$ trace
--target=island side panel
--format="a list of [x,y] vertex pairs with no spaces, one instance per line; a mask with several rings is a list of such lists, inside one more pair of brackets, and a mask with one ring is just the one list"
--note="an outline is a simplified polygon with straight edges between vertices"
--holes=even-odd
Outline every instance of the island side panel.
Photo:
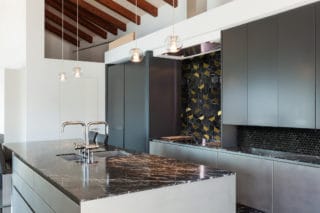
[[58,212],[79,213],[80,209],[79,205],[73,201],[66,195],[38,174],[31,168],[13,154],[13,189],[17,191],[13,195],[13,202],[20,208],[13,208],[13,213],[28,212],[28,208],[33,212]]
[[107,211],[115,213],[125,213],[129,212],[132,213],[151,212],[155,213],[172,212],[195,213],[193,212],[210,213],[236,213],[236,177],[234,174],[227,176],[191,183],[189,183],[141,192],[133,193],[112,197],[89,201],[81,202],[81,213],[103,213]]

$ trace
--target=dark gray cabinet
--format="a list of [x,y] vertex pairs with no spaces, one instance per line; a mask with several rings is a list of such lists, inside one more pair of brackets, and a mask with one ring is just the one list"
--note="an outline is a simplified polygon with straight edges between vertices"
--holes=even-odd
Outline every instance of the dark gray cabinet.
[[107,67],[107,114],[107,120],[110,126],[109,140],[109,144],[124,148],[141,152],[148,152],[149,146],[149,138],[157,138],[161,136],[176,135],[179,131],[179,96],[178,84],[180,77],[179,63],[171,60],[152,57],[152,53],[148,53],[142,63],[124,63]]
[[146,74],[147,70],[145,68],[146,64],[144,62],[135,64],[133,63],[129,63],[125,64],[125,101],[124,105],[125,127],[124,137],[125,143],[124,148],[145,152],[147,149],[148,129],[148,116],[146,112],[148,111],[148,100],[147,87],[148,87]]
[[278,122],[278,104],[277,65],[277,17],[271,17],[248,24],[248,124],[257,126],[261,125],[272,126],[277,126]]
[[278,80],[279,90],[279,126],[284,127],[315,128],[315,13],[314,6],[306,6],[308,7],[299,8],[285,13],[278,16],[279,20],[278,59],[278,64],[279,76]]
[[125,67],[123,63],[118,65],[110,66],[108,71],[107,86],[107,91],[109,91],[107,97],[107,120],[109,124],[109,138],[108,143],[115,146],[120,147],[124,147],[124,88],[124,71]]
[[243,125],[247,124],[247,29],[246,25],[234,28],[222,32],[222,40],[223,54],[222,58],[223,72],[223,81],[222,85],[223,95],[222,101],[223,105],[223,124]]
[[150,133],[150,137],[155,138],[159,138],[170,133],[172,134],[180,132],[180,117],[176,115],[180,115],[180,100],[181,96],[180,85],[180,71],[181,73],[180,63],[178,63],[174,60],[165,60],[157,58],[151,58],[149,63],[153,65],[150,66],[149,79],[149,107]]
[[316,128],[319,129],[320,129],[320,3],[317,3],[316,6]]
[[[316,11],[318,11],[317,17],[320,22],[320,6],[313,4],[290,11],[245,25],[223,31],[222,35],[223,69],[223,117],[223,124],[234,125],[272,126],[302,128],[316,128],[316,113],[318,118],[317,127],[320,126],[320,113],[316,112],[316,108],[320,103],[319,98],[316,98],[316,60],[317,57],[318,68],[320,65],[320,56],[316,53],[316,43],[318,46],[317,50],[320,52],[319,42],[316,42],[316,32],[319,33],[320,26],[318,21],[316,25]],[[320,93],[320,76],[318,73],[317,78],[317,93]]]

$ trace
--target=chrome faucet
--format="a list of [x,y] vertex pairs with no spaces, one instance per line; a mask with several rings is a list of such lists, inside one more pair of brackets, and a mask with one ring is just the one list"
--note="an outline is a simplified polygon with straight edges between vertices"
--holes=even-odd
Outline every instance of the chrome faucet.
[[[91,126],[104,125],[105,127],[105,135],[108,135],[109,133],[109,126],[107,122],[103,121],[93,121],[95,122],[91,122],[87,123],[87,137],[88,137],[90,129]],[[98,144],[97,141],[96,144]],[[88,142],[89,144],[89,141]]]
[[86,128],[86,124],[84,122],[80,121],[66,121],[62,123],[61,128],[61,133],[63,133],[66,126],[74,125],[78,125],[82,126],[83,135],[85,143],[87,144],[87,139]]
[[97,141],[95,145],[90,145],[89,142],[89,136],[88,138],[89,131],[91,126],[98,125],[104,125],[105,127],[105,134],[108,135],[109,131],[109,126],[107,122],[103,121],[99,121],[91,122],[87,123],[87,124],[81,121],[66,121],[62,123],[61,128],[61,133],[63,133],[66,126],[74,125],[78,125],[82,126],[84,138],[84,143],[80,144],[78,144],[74,143],[74,145],[75,149],[79,151],[79,155],[81,155],[87,164],[88,163],[92,163],[93,161],[93,154],[92,150],[95,149],[99,148]]

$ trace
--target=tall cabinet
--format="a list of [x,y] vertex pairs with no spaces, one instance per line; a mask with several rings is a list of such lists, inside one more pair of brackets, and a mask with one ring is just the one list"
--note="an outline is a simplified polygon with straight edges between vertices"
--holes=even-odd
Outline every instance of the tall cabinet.
[[148,52],[145,57],[142,63],[133,63],[129,62],[107,66],[107,108],[106,119],[110,125],[109,140],[109,144],[119,147],[142,152],[148,152],[149,148],[149,139],[162,136],[175,135],[179,132],[179,95],[179,85],[180,67],[179,62],[173,60],[157,58],[153,57],[151,52]]
[[[222,35],[223,69],[223,124],[232,125],[245,125],[283,127],[304,128],[316,128],[316,106],[316,84],[315,80],[316,72],[316,40],[320,25],[315,19],[319,19],[320,13],[319,4],[313,4],[296,9],[247,24],[223,31]],[[320,85],[320,81],[317,85],[317,92]],[[318,119],[320,117],[317,112]]]

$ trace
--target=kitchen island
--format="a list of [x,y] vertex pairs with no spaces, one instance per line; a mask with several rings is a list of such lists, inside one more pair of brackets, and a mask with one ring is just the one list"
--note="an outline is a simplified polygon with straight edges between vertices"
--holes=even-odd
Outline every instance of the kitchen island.
[[63,141],[53,141],[18,143],[10,143],[3,145],[13,152],[13,212],[80,212],[84,213],[95,212],[133,213],[138,212],[201,212],[205,213],[222,212],[235,212],[236,205],[235,184],[235,174],[231,172],[212,168],[200,165],[181,162],[173,159],[122,150],[112,146],[102,147],[95,151],[93,164],[82,163],[78,160],[73,144],[78,140],[65,140]]

